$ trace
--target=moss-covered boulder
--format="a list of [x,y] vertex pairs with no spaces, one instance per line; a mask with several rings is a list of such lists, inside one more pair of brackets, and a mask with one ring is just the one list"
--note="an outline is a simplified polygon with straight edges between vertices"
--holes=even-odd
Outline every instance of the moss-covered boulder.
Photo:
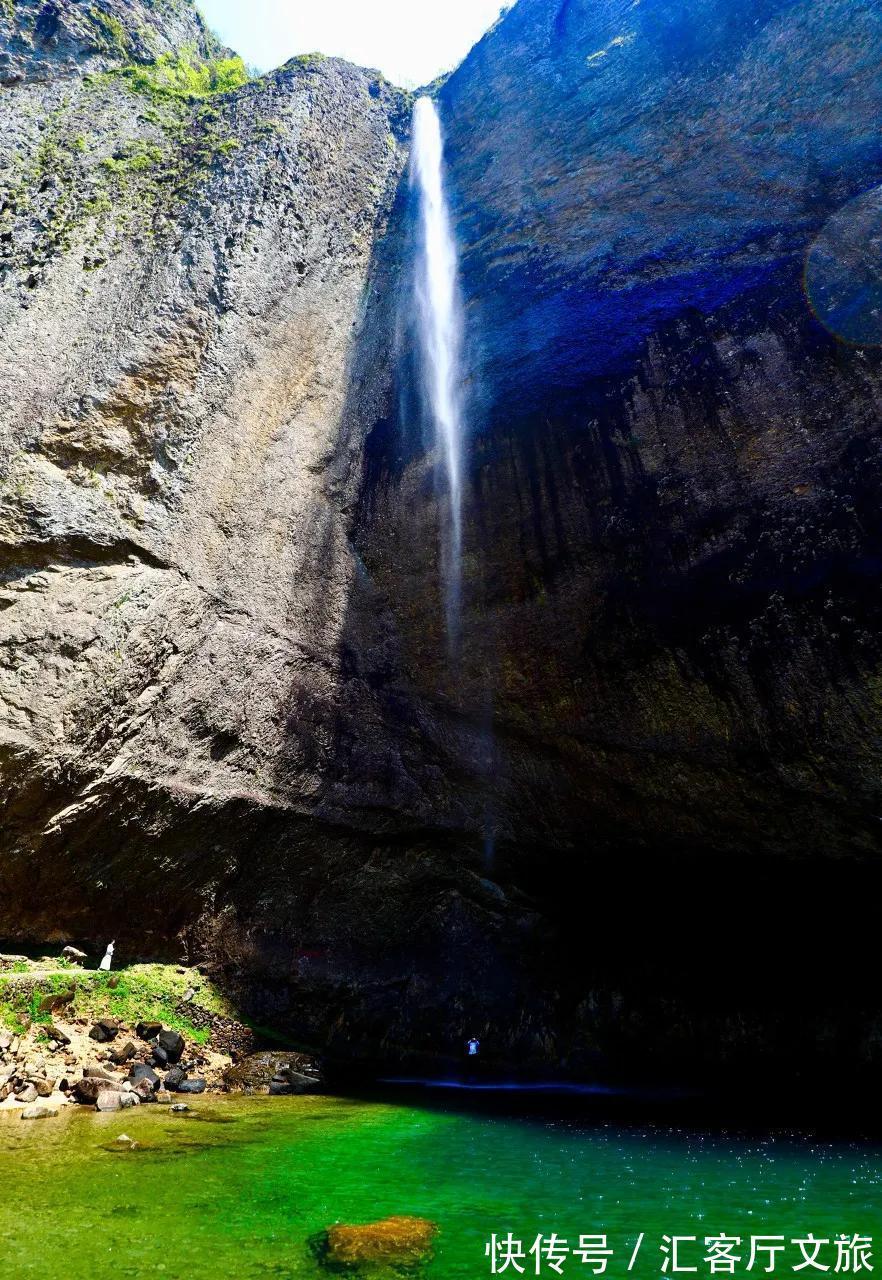
[[345,1270],[390,1266],[411,1268],[429,1260],[438,1229],[436,1224],[428,1219],[399,1215],[365,1224],[335,1224],[315,1238],[313,1247],[317,1257],[327,1268]]

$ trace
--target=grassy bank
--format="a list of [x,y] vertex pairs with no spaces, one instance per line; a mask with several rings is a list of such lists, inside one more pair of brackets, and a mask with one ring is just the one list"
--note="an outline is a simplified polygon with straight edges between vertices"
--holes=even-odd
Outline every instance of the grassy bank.
[[[235,1012],[213,984],[194,970],[182,970],[177,966],[145,963],[110,973],[69,968],[46,974],[30,971],[0,973],[0,1026],[20,1034],[31,1026],[47,1025],[55,1019],[87,1021],[110,1015],[128,1026],[143,1021],[156,1021],[183,1034],[199,1045],[206,1043],[210,1033],[204,1028],[195,1026],[185,1014],[188,1003],[207,1013],[235,1019]],[[62,1002],[53,1010],[53,1002]]]

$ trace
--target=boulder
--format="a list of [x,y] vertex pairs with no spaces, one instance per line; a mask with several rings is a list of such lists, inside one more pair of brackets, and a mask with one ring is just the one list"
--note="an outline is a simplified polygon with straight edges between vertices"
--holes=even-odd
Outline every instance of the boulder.
[[54,1023],[50,1023],[45,1025],[45,1031],[50,1040],[54,1041],[61,1046],[68,1046],[71,1042],[70,1037],[60,1028]]
[[366,1265],[413,1267],[429,1259],[438,1228],[434,1222],[422,1218],[403,1216],[392,1216],[375,1222],[357,1225],[335,1224],[310,1241],[312,1251],[323,1264],[332,1268],[356,1268]]
[[69,1004],[74,1000],[76,993],[76,985],[72,985],[63,992],[53,993],[40,998],[37,1004],[37,1012],[42,1014],[55,1012]]
[[154,1065],[163,1067],[169,1065],[168,1053],[157,1043],[152,1047],[152,1057]]
[[188,1105],[184,1103],[176,1103],[171,1106],[170,1111],[173,1113],[184,1113],[189,1111],[190,1109]]
[[77,1102],[86,1105],[94,1105],[101,1094],[107,1092],[122,1093],[121,1082],[115,1082],[93,1077],[85,1077],[74,1083],[72,1093]]
[[48,1104],[44,1102],[36,1102],[25,1107],[21,1114],[21,1119],[26,1120],[34,1120],[54,1117],[59,1114],[59,1108]]
[[134,1085],[142,1081],[147,1081],[152,1089],[155,1090],[159,1087],[160,1082],[160,1078],[156,1072],[148,1065],[143,1063],[136,1063],[131,1066],[128,1078]]
[[114,1040],[119,1032],[119,1024],[117,1020],[112,1018],[101,1018],[94,1024],[89,1033],[89,1037],[93,1040],[99,1043],[106,1043]]
[[109,1081],[115,1081],[119,1078],[100,1065],[93,1063],[88,1063],[83,1070],[83,1077]]
[[15,1097],[18,1102],[28,1104],[35,1103],[39,1095],[37,1089],[33,1084],[30,1083],[25,1085],[22,1089],[15,1093]]
[[86,953],[72,946],[68,945],[63,948],[61,953],[63,958],[74,964],[81,965],[86,961],[87,957]]
[[130,1091],[136,1095],[143,1102],[149,1102],[154,1101],[157,1097],[157,1093],[151,1080],[146,1077],[141,1077],[133,1082],[126,1082],[129,1086]]
[[97,1111],[106,1112],[116,1111],[122,1108],[124,1095],[121,1091],[116,1091],[105,1089],[96,1094],[95,1104]]
[[55,1091],[53,1082],[43,1078],[32,1080],[31,1082],[37,1091],[38,1097],[43,1098],[49,1098]]
[[293,1092],[303,1094],[320,1092],[321,1087],[320,1078],[316,1075],[311,1075],[297,1071],[292,1068],[282,1069],[279,1075],[291,1088]]
[[151,1041],[155,1039],[163,1029],[162,1024],[158,1022],[142,1022],[136,1024],[135,1031],[137,1036],[144,1041]]
[[224,1084],[229,1088],[250,1092],[266,1089],[274,1079],[282,1081],[289,1072],[311,1083],[310,1089],[304,1088],[304,1092],[317,1090],[321,1083],[317,1063],[307,1056],[291,1051],[268,1050],[250,1054],[225,1070],[223,1077]]
[[206,1091],[206,1080],[198,1078],[186,1078],[177,1086],[177,1092],[181,1094],[200,1094]]
[[134,1045],[131,1041],[127,1041],[124,1045],[111,1051],[110,1056],[110,1061],[118,1065],[122,1065],[129,1061],[136,1056],[137,1051]]
[[163,1081],[165,1089],[171,1092],[175,1092],[179,1091],[181,1085],[186,1079],[186,1074],[181,1068],[173,1068],[167,1072]]
[[172,1064],[178,1063],[183,1055],[185,1044],[184,1038],[180,1033],[170,1030],[161,1030],[156,1038],[158,1047],[164,1051],[167,1056],[167,1061]]

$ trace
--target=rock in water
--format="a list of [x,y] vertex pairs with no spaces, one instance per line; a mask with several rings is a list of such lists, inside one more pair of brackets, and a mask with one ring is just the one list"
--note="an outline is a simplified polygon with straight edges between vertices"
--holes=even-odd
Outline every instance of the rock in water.
[[123,1094],[122,1091],[111,1091],[103,1088],[97,1095],[95,1101],[96,1109],[101,1112],[107,1112],[121,1110],[124,1104],[124,1098],[128,1096]]
[[48,1104],[44,1102],[38,1102],[25,1107],[21,1114],[21,1119],[26,1120],[32,1120],[50,1118],[59,1115],[59,1108]]
[[122,1082],[116,1082],[96,1077],[89,1077],[75,1081],[72,1090],[73,1095],[76,1101],[85,1105],[94,1105],[102,1093],[116,1092],[122,1093]]
[[415,1217],[393,1216],[376,1222],[360,1225],[335,1224],[310,1242],[313,1251],[326,1266],[335,1267],[357,1268],[364,1265],[381,1264],[411,1266],[429,1260],[438,1228],[432,1221]]

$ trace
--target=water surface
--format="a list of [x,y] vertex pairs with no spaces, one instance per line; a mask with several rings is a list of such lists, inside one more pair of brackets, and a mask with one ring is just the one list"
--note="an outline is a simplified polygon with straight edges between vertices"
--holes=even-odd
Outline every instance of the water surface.
[[[746,1139],[578,1122],[567,1115],[527,1120],[414,1105],[326,1097],[197,1100],[187,1116],[156,1107],[107,1116],[72,1108],[54,1120],[24,1123],[13,1112],[0,1116],[0,1254],[3,1274],[13,1280],[93,1280],[101,1275],[189,1280],[321,1277],[308,1245],[309,1237],[335,1221],[366,1221],[394,1213],[429,1217],[439,1224],[438,1248],[425,1276],[474,1278],[491,1274],[483,1251],[491,1231],[523,1238],[525,1251],[538,1234],[557,1232],[574,1243],[579,1234],[607,1232],[616,1251],[607,1275],[625,1280],[628,1247],[642,1230],[647,1242],[632,1274],[637,1279],[659,1274],[661,1234],[870,1233],[881,1236],[882,1153],[879,1148],[784,1139]],[[592,1269],[570,1258],[562,1275],[589,1276]],[[124,1132],[142,1144],[139,1150],[120,1150],[114,1139]],[[524,1275],[535,1274],[535,1261],[527,1256]]]

